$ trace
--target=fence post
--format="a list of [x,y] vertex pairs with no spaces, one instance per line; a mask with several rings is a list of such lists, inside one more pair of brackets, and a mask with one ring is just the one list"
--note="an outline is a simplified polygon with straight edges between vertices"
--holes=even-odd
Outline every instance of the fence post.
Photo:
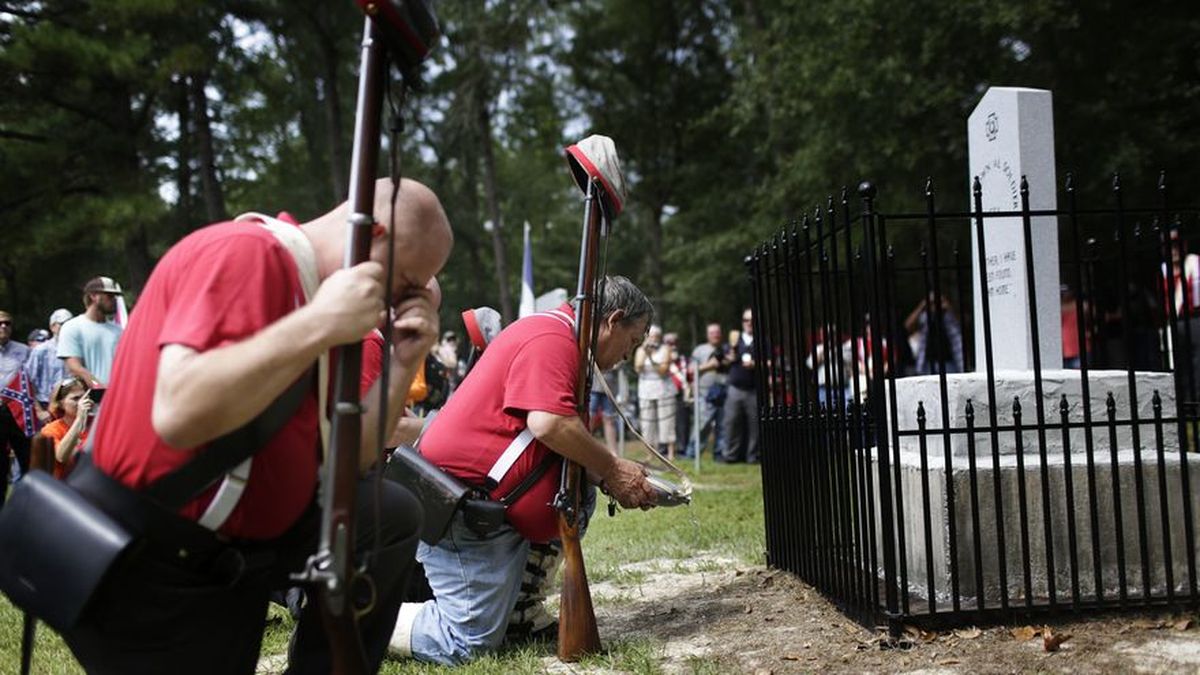
[[[700,471],[700,458],[702,449],[701,434],[702,422],[701,417],[702,407],[700,399],[700,389],[699,384],[700,374],[699,370],[700,362],[694,358],[688,358],[692,363],[693,374],[692,378],[693,412],[694,470],[698,475]],[[714,451],[717,445],[714,441]]]
[[[764,339],[762,329],[763,295],[764,275],[759,261],[766,256],[766,244],[760,248],[756,248],[752,255],[746,256],[743,261],[750,285],[755,369],[754,378],[755,382],[758,432],[760,461],[764,453],[772,451],[767,438],[765,421],[767,417],[762,414],[764,404],[767,400],[767,392],[765,368],[766,361],[762,347]],[[782,555],[775,545],[778,540],[775,527],[769,515],[763,514],[766,525],[766,562],[768,567],[779,567]],[[764,475],[764,498],[768,488],[768,475]]]
[[[875,433],[879,491],[880,529],[884,571],[886,614],[890,633],[897,636],[901,629],[896,582],[897,569],[889,455],[889,434]],[[874,203],[876,188],[870,181],[863,181],[857,189],[863,201],[862,219],[864,234],[866,285],[868,292],[868,303],[873,321],[879,321],[885,314],[881,301],[879,266],[882,242],[876,241]],[[889,424],[884,394],[886,381],[883,367],[873,369],[868,390],[868,401],[877,424]],[[883,344],[884,330],[874,330],[871,337],[872,362],[878,364],[884,363]]]

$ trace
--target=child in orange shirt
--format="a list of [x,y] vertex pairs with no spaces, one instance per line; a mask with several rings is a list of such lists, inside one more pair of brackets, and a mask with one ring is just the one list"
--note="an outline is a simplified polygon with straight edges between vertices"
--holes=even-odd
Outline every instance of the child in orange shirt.
[[73,467],[87,437],[88,417],[93,404],[89,396],[90,392],[84,381],[71,376],[58,384],[53,391],[49,405],[50,414],[56,419],[41,429],[41,434],[54,440],[54,451],[55,459],[53,474],[55,478],[63,479]]

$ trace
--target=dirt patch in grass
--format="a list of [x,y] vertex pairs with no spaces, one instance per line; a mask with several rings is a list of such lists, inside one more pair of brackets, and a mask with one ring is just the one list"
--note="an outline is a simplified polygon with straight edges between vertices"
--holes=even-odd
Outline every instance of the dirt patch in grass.
[[[910,629],[899,641],[853,622],[818,592],[788,574],[710,556],[690,561],[658,560],[623,567],[614,580],[592,586],[601,634],[605,641],[647,640],[655,647],[659,667],[666,672],[723,672],[774,673],[822,671],[960,673],[1050,671],[1055,672],[1194,672],[1200,669],[1200,633],[1193,615],[1121,615],[1043,624],[960,628],[936,633]],[[1052,643],[1069,634],[1056,651],[1046,651],[1046,632]]]

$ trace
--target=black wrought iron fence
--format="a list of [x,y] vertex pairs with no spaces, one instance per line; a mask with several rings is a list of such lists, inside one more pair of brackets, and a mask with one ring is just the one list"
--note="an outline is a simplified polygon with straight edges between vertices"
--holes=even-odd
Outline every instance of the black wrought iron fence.
[[[1200,502],[1191,477],[1200,466],[1197,380],[1200,373],[1200,258],[1188,251],[1200,232],[1200,211],[1170,205],[1163,178],[1153,208],[1127,207],[1116,177],[1108,205],[1085,209],[1068,177],[1057,210],[1033,210],[1022,179],[1019,210],[985,212],[978,180],[969,212],[939,211],[932,186],[927,186],[923,213],[881,213],[872,185],[863,183],[854,202],[845,191],[762,244],[746,260],[753,291],[757,384],[769,564],[797,574],[833,598],[849,613],[867,623],[988,621],[1028,612],[1198,604],[1195,518]],[[988,243],[1005,226],[1016,245],[989,254]],[[1047,241],[1057,244],[1058,264],[1052,258]],[[1024,356],[1028,368],[1011,367]]]

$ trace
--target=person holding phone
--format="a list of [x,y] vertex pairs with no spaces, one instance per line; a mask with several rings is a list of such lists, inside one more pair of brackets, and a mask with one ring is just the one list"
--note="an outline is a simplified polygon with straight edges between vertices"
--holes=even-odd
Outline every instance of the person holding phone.
[[54,441],[54,452],[55,460],[52,472],[55,478],[64,479],[74,466],[87,438],[90,414],[94,404],[90,397],[91,392],[83,381],[73,376],[63,380],[54,387],[49,404],[50,413],[55,419],[43,428],[40,433]]
[[675,388],[669,373],[671,361],[670,347],[664,343],[662,327],[658,325],[651,325],[642,344],[635,353],[634,366],[638,374],[639,421],[642,434],[650,444],[660,451],[665,451],[670,459],[674,459],[675,441]]
[[730,354],[731,360],[727,378],[727,389],[723,412],[727,435],[722,460],[727,463],[742,462],[754,464],[759,463],[757,400],[755,385],[756,364],[754,358],[753,310],[748,307],[743,310],[741,333]]

